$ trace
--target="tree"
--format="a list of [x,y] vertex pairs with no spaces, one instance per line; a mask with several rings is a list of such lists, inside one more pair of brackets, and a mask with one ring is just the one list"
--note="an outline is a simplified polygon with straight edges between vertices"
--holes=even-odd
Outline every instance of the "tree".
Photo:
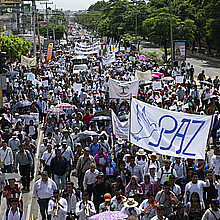
[[27,55],[30,50],[31,46],[31,45],[30,41],[26,40],[22,38],[20,38],[14,35],[9,35],[9,37],[5,36],[5,34],[2,34],[1,39],[1,50],[6,53],[7,60],[14,61],[20,58],[22,54],[23,55]]
[[[170,41],[171,43],[170,34],[170,21],[169,8],[165,7],[164,8],[155,10],[155,12],[150,15],[143,23],[143,27],[146,28],[147,36],[149,37],[150,41],[160,45],[164,47],[165,53],[165,61],[167,61],[167,48],[170,47]],[[186,40],[189,42],[191,41],[195,30],[195,26],[193,21],[189,19],[187,19],[183,21],[178,17],[174,15],[172,16],[173,38],[173,39],[177,39]]]

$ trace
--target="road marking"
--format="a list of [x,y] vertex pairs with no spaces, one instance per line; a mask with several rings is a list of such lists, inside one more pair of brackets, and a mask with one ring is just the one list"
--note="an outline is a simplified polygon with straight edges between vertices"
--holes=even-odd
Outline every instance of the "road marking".
[[[40,135],[38,140],[37,149],[36,157],[34,158],[36,158],[35,161],[35,170],[33,182],[32,186],[31,186],[30,190],[31,194],[33,191],[34,185],[36,181],[37,173],[36,171],[38,170],[36,169],[39,161],[38,159],[39,155],[40,147],[43,133],[41,129],[42,128],[39,128],[40,132]],[[26,216],[26,220],[30,220],[31,212],[30,214],[31,210],[31,209],[33,198],[34,195],[31,195],[30,202],[29,202]]]

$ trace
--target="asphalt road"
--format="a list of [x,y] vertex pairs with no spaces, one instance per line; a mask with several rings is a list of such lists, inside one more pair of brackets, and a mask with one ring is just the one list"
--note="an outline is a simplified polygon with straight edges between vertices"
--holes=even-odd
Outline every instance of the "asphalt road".
[[[215,76],[220,76],[220,61],[218,65],[218,63],[213,64],[213,62],[208,59],[210,58],[199,58],[191,57],[194,55],[191,55],[187,57],[186,61],[193,65],[195,69],[195,72],[196,76],[203,70],[205,70],[205,75],[208,76],[214,77]],[[144,42],[142,43],[141,43],[140,47],[142,50],[140,51],[146,51],[155,52],[160,54],[164,52],[160,49],[160,47],[155,46],[155,45],[148,42]]]

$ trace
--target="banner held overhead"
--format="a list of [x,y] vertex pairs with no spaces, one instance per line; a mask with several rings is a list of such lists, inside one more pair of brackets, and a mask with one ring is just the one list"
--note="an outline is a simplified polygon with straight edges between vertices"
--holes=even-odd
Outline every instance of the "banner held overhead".
[[171,111],[162,109],[148,104],[133,98],[131,105],[131,143],[156,153],[170,156],[177,157],[197,159],[205,159],[205,154],[206,146],[210,128],[212,116],[199,115],[176,112]]

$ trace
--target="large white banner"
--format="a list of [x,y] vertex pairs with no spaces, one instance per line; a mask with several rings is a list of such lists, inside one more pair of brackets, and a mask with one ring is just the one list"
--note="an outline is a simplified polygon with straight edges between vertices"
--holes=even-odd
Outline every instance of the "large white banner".
[[35,66],[36,64],[36,57],[30,58],[26,57],[22,55],[21,56],[21,64],[27,66]]
[[76,54],[85,55],[95,54],[99,53],[100,47],[100,42],[97,42],[91,45],[84,45],[86,44],[76,42],[75,44],[75,48],[74,49]]
[[138,80],[130,81],[121,81],[115,80],[110,78],[109,83],[109,94],[111,99],[115,99],[128,100],[130,99],[132,93],[132,96],[137,96],[138,92],[139,85],[139,81]]
[[107,55],[109,56],[105,58],[104,56],[102,59],[102,64],[105,65],[110,65],[111,63],[116,61],[115,54],[116,53],[111,53],[113,54]]
[[113,133],[117,139],[127,139],[128,141],[129,137],[129,120],[122,122],[120,122],[120,121],[112,109],[111,111],[112,121]]
[[156,153],[166,155],[177,157],[199,159],[205,159],[205,152],[211,121],[211,116],[198,115],[176,112],[171,111],[162,109],[145,103],[133,98],[131,106],[131,143]]

